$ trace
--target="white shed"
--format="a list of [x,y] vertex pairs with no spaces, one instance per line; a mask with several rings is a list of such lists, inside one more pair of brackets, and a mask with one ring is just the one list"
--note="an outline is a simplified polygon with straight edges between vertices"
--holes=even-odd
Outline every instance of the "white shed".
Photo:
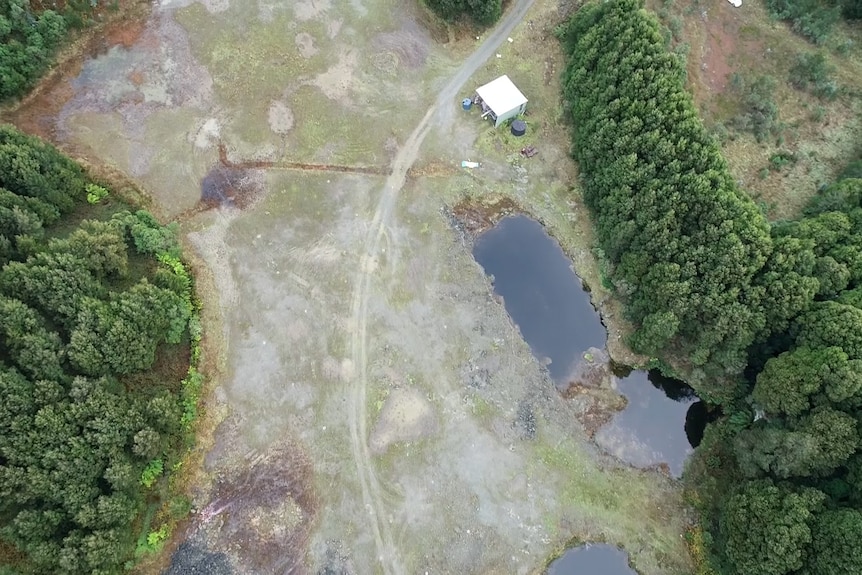
[[490,116],[495,123],[496,128],[506,121],[523,113],[526,109],[527,99],[514,84],[506,74],[480,87],[476,90],[483,112],[483,117]]

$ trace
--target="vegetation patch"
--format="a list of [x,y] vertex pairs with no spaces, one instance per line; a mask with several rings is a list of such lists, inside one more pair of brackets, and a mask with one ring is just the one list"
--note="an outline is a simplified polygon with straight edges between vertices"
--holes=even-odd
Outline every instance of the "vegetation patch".
[[502,0],[425,0],[427,6],[443,19],[449,21],[453,21],[461,17],[466,17],[476,24],[482,26],[490,26],[499,19],[502,13]]
[[[168,522],[150,532],[152,513],[163,501],[176,502],[165,479],[183,454],[200,391],[200,381],[194,366],[198,360],[200,331],[192,280],[182,260],[175,227],[164,227],[145,211],[119,210],[103,219],[83,219],[62,234],[53,233],[81,207],[113,200],[103,186],[88,180],[81,168],[45,143],[0,126],[0,415],[0,541],[17,552],[8,566],[21,573],[114,573],[135,557],[135,528],[144,530],[150,548],[158,547],[172,528]],[[183,515],[181,505],[170,505],[169,522]],[[187,367],[192,383],[178,382]]]
[[684,70],[679,60],[667,51],[657,20],[640,8],[635,0],[622,0],[583,8],[559,31],[569,57],[563,89],[574,119],[574,153],[579,162],[586,203],[594,215],[599,243],[609,263],[608,278],[627,303],[627,314],[639,326],[630,341],[636,351],[655,356],[668,349],[684,352],[693,368],[717,375],[739,373],[744,368],[747,347],[767,330],[766,315],[773,314],[780,321],[795,310],[770,300],[763,288],[761,275],[773,249],[768,224],[754,203],[736,187],[713,139],[707,134],[684,87]]
[[[617,0],[583,8],[560,33],[570,54],[564,89],[573,109],[575,154],[580,163],[586,201],[595,217],[599,239],[611,265],[610,278],[638,327],[631,344],[673,361],[701,394],[720,406],[723,416],[709,426],[686,477],[702,521],[688,535],[701,573],[776,575],[862,572],[862,481],[859,423],[862,418],[862,210],[862,184],[854,169],[813,198],[801,218],[767,224],[744,193],[734,187],[715,145],[704,137],[672,55],[663,51],[657,24],[634,0]],[[776,171],[797,161],[793,152],[777,152],[769,162]],[[711,275],[709,262],[721,262],[721,278]],[[734,321],[733,336],[722,326],[722,315]],[[804,67],[818,69],[817,61],[804,61]],[[721,228],[723,237],[706,238]]]

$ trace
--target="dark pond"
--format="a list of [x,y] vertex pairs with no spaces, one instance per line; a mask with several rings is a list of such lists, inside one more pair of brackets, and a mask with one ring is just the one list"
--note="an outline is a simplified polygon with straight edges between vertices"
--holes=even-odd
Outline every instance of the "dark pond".
[[507,311],[517,325],[533,353],[541,361],[550,362],[547,367],[553,380],[561,381],[589,347],[603,348],[606,343],[607,333],[580,280],[571,267],[571,263],[555,240],[549,236],[537,221],[522,215],[505,217],[493,228],[482,234],[475,243],[473,255],[489,276],[493,276],[494,291],[502,297]]
[[689,429],[695,430],[697,421],[687,424],[688,413],[698,401],[692,389],[684,383],[664,377],[657,371],[633,371],[617,379],[618,389],[628,400],[627,406],[596,434],[595,439],[601,446],[621,459],[635,465],[642,467],[665,463],[674,477],[681,475],[685,460],[692,449],[688,435]]
[[546,575],[636,575],[635,571],[629,567],[626,553],[615,547],[603,544],[593,544],[568,550],[558,559],[551,563]]
[[[560,385],[590,347],[605,348],[607,333],[580,280],[572,269],[571,262],[554,239],[547,234],[541,224],[525,215],[505,217],[494,227],[478,237],[473,250],[474,257],[493,279],[495,292],[502,297],[505,307],[536,357],[547,364],[551,377]],[[691,417],[687,426],[687,414],[697,400],[690,388],[680,382],[661,377],[658,373],[630,372],[619,376],[619,391],[629,399],[627,407],[596,434],[596,441],[607,450],[633,465],[648,466],[665,463],[676,476],[681,472],[684,460],[691,450],[685,431],[690,428],[696,436],[703,416]]]

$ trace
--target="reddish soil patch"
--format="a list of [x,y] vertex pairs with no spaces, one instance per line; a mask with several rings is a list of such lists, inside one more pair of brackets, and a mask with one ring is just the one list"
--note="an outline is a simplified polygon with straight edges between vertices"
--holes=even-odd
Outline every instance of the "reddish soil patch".
[[201,201],[204,208],[210,208],[224,206],[233,206],[242,209],[252,205],[261,193],[261,188],[248,170],[240,167],[231,167],[223,165],[217,165],[208,172],[201,182]]
[[141,86],[145,82],[145,77],[143,73],[139,70],[135,70],[130,73],[127,77],[132,84],[137,87]]
[[376,166],[352,166],[332,164],[323,164],[299,162],[288,162],[261,160],[234,161],[229,158],[226,146],[221,142],[218,147],[220,164],[225,168],[246,170],[253,169],[278,169],[308,171],[316,171],[363,174],[372,175],[389,175],[389,169]]
[[707,37],[702,66],[703,71],[709,86],[714,92],[723,92],[727,86],[730,75],[733,69],[730,63],[730,58],[737,46],[738,36],[738,23],[720,18],[709,18],[705,23]]
[[286,443],[272,447],[239,470],[236,474],[227,472],[217,480],[213,501],[197,517],[204,525],[219,516],[222,520],[218,535],[220,546],[238,554],[258,573],[278,573],[302,575],[308,571],[304,562],[310,533],[317,517],[319,502],[313,488],[313,469],[310,459],[300,446]]
[[103,39],[104,44],[108,47],[119,46],[126,48],[131,48],[138,40],[144,31],[146,22],[143,20],[134,20],[127,22],[118,22],[117,25],[109,27]]
[[694,48],[692,56],[701,55],[689,58],[688,72],[699,88],[717,94],[727,90],[731,76],[737,69],[736,63],[759,57],[763,51],[763,42],[755,38],[747,38],[742,33],[742,29],[746,22],[740,9],[735,8],[727,2],[721,1],[696,15],[688,25],[687,39]]

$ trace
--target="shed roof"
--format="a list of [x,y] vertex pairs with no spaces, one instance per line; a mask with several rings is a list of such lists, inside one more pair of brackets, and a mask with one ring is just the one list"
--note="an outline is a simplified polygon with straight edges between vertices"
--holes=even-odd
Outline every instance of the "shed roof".
[[476,91],[481,98],[491,109],[497,115],[503,114],[527,102],[527,99],[514,84],[507,75],[504,75],[478,88]]

